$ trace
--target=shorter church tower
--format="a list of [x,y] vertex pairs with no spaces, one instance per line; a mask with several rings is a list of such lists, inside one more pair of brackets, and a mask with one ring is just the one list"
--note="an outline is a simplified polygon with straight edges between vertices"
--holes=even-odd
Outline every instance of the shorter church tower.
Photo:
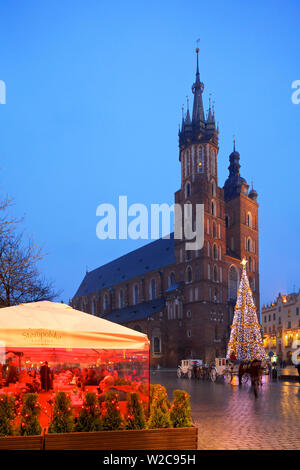
[[[228,256],[234,259],[241,259],[246,258],[248,262],[248,274],[250,286],[253,293],[253,298],[258,311],[259,309],[259,250],[258,227],[258,213],[257,192],[252,188],[249,192],[249,186],[244,178],[240,174],[240,154],[235,150],[235,141],[233,151],[229,157],[229,175],[224,185],[224,196],[226,207],[225,222],[226,220],[226,251]],[[230,275],[229,278],[229,302],[235,302],[236,297],[234,290],[230,291]],[[229,273],[232,277],[235,273]]]

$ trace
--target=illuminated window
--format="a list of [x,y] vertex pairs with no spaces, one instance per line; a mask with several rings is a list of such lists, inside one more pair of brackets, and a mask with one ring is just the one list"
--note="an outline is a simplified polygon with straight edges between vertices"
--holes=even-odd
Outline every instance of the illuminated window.
[[202,148],[200,145],[198,148],[197,163],[198,173],[203,173],[204,169],[203,148],[202,150]]

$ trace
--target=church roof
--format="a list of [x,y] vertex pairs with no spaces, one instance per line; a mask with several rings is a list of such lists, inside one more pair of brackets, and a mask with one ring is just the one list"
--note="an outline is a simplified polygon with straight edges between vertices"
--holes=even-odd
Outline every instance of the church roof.
[[164,298],[148,301],[135,305],[112,311],[112,312],[105,316],[105,319],[117,323],[126,323],[132,321],[137,321],[149,317],[154,314],[160,311],[164,308],[165,304]]
[[172,233],[169,239],[162,238],[150,243],[127,254],[92,271],[87,272],[74,297],[76,298],[90,294],[107,288],[164,267],[168,265],[174,264],[174,234]]

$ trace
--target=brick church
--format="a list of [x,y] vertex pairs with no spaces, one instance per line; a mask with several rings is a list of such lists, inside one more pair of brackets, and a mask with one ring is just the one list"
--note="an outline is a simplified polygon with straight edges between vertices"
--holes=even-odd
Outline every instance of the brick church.
[[185,241],[175,238],[172,233],[169,239],[159,239],[125,255],[86,274],[72,301],[73,307],[83,311],[129,327],[147,334],[151,342],[151,366],[159,365],[163,367],[176,367],[181,359],[196,358],[208,362],[225,355],[241,272],[241,260],[244,256],[248,261],[248,274],[255,304],[259,310],[258,206],[257,193],[253,188],[249,191],[249,186],[240,173],[240,156],[235,147],[229,157],[229,174],[222,188],[218,183],[218,128],[215,122],[214,110],[209,103],[208,113],[204,114],[203,99],[204,84],[200,80],[197,49],[197,64],[195,81],[192,87],[194,97],[192,113],[187,109],[179,133],[179,160],[181,167],[181,187],[175,194],[175,202],[181,205],[190,203],[193,211],[196,204],[204,204],[204,244],[202,249],[191,251],[185,250]]

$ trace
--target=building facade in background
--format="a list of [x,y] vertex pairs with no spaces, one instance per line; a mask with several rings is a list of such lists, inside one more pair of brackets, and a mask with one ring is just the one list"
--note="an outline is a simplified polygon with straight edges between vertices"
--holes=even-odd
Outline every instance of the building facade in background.
[[286,295],[279,294],[275,302],[270,305],[262,306],[262,324],[265,350],[268,355],[271,351],[277,357],[279,362],[285,361],[288,365],[292,363],[292,354],[294,353],[293,344],[296,340],[300,340],[300,291],[297,293],[293,293]]
[[87,273],[72,301],[73,307],[127,326],[147,334],[151,342],[151,365],[174,367],[184,358],[197,358],[209,362],[218,357],[225,357],[241,271],[240,261],[244,256],[248,261],[248,274],[255,304],[259,311],[259,278],[258,211],[257,194],[253,187],[250,191],[245,179],[240,176],[240,156],[235,147],[229,157],[229,175],[223,187],[219,187],[218,174],[219,131],[215,122],[214,110],[209,102],[209,111],[204,114],[203,95],[204,86],[200,79],[197,50],[197,61],[196,78],[192,88],[194,96],[192,113],[188,108],[179,132],[179,159],[181,170],[181,187],[175,194],[175,202],[180,205],[189,204],[194,218],[195,204],[204,204],[204,247],[197,251],[186,251],[185,240],[174,239],[173,233],[169,239],[160,239]]

